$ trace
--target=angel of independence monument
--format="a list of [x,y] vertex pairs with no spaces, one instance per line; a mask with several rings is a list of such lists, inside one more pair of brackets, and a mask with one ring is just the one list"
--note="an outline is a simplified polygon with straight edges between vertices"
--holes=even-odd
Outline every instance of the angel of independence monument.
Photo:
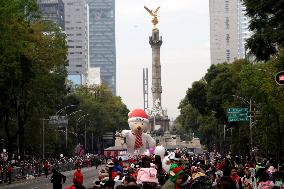
[[169,132],[169,122],[170,120],[168,118],[167,111],[162,108],[161,93],[162,95],[161,74],[160,52],[160,48],[162,44],[162,38],[159,34],[159,30],[156,26],[158,23],[158,18],[157,13],[160,7],[159,7],[155,10],[151,10],[145,6],[143,7],[149,12],[152,17],[152,21],[153,27],[152,32],[152,36],[149,37],[149,44],[151,45],[152,51],[152,85],[151,89],[152,91],[153,107],[149,109],[148,110],[150,125],[149,132],[153,131],[159,127],[165,132]]
[[[153,25],[152,34],[149,38],[149,42],[151,46],[152,50],[152,97],[153,101],[152,108],[147,108],[149,119],[150,126],[148,131],[154,136],[156,131],[161,129],[163,132],[163,136],[160,136],[158,143],[163,145],[167,149],[186,148],[193,149],[194,152],[198,153],[202,153],[201,143],[199,139],[194,137],[191,141],[181,141],[180,136],[175,134],[170,134],[169,123],[169,119],[166,110],[162,108],[161,97],[162,92],[161,77],[160,49],[162,42],[162,38],[159,34],[159,30],[156,26],[158,23],[158,18],[157,13],[160,7],[155,10],[151,10],[144,6],[145,9],[149,12],[152,17],[152,23]],[[105,152],[110,153],[119,154],[122,156],[126,153],[127,147],[124,139],[118,132],[116,135],[115,146],[105,150]],[[148,75],[147,78],[147,90],[147,99],[148,97]],[[146,107],[144,101],[144,110]],[[155,137],[156,141],[157,141],[156,135]],[[144,84],[144,78],[143,81]]]

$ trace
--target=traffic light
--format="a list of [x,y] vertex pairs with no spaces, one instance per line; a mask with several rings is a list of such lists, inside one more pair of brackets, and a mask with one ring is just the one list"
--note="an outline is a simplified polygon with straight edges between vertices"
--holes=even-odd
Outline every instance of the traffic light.
[[278,72],[275,76],[275,79],[276,83],[280,85],[284,85],[284,71],[280,71],[282,72]]

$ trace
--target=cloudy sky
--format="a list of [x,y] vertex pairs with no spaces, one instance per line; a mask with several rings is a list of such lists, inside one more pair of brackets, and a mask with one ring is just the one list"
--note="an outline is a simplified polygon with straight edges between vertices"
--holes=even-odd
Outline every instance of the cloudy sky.
[[[129,109],[138,108],[143,108],[143,68],[148,66],[149,72],[149,88],[151,88],[151,48],[148,41],[152,29],[151,18],[149,14],[143,7],[145,5],[151,9],[161,6],[158,13],[159,17],[159,22],[158,27],[163,38],[163,43],[161,47],[162,86],[163,87],[162,100],[162,106],[167,109],[170,118],[174,118],[180,114],[177,108],[181,99],[185,96],[186,90],[191,86],[193,82],[200,79],[206,72],[210,65],[209,16],[209,0],[116,0],[116,37],[117,67],[117,95],[121,96],[123,101]],[[152,106],[152,101],[151,90],[149,90],[149,105]]]

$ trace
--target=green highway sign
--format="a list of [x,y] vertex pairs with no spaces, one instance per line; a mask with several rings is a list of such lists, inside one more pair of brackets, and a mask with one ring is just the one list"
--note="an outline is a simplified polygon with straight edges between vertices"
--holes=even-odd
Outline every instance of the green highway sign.
[[228,108],[227,111],[228,122],[245,121],[249,121],[249,115],[248,117],[249,112],[248,108]]
[[248,116],[248,112],[246,113],[228,113],[227,116],[230,117],[247,117]]
[[248,112],[248,108],[228,108],[227,111],[227,113],[243,113]]
[[241,121],[249,121],[248,117],[228,117],[228,122],[232,122]]

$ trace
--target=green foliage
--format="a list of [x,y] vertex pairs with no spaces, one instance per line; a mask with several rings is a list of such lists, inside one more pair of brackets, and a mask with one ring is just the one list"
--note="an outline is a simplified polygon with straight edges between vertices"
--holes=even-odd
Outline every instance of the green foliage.
[[[279,55],[264,63],[263,62],[251,64],[243,60],[237,60],[231,64],[225,64],[213,65],[210,67],[202,80],[194,82],[191,88],[188,89],[186,94],[179,107],[181,113],[176,120],[177,129],[181,131],[193,132],[200,137],[202,143],[206,145],[209,150],[215,149],[224,152],[231,151],[236,154],[248,154],[250,149],[249,122],[234,122],[228,123],[226,114],[227,108],[240,107],[250,108],[248,102],[252,100],[252,121],[253,127],[252,131],[253,139],[253,146],[258,148],[258,155],[265,156],[269,155],[277,158],[281,158],[283,153],[283,143],[284,105],[284,92],[283,87],[276,84],[273,76],[284,68],[284,52],[280,49]],[[226,139],[223,138],[224,134],[223,125],[227,124]],[[227,129],[232,129],[232,135]]]
[[283,10],[284,4],[283,0],[244,0],[244,4],[246,7],[247,14],[251,19],[249,27],[252,32],[253,30],[253,34],[247,41],[247,46],[254,55],[256,56],[257,60],[262,60],[266,61],[270,59],[271,56],[277,54],[278,50],[282,48],[284,44],[284,20],[283,22],[284,11]]
[[[110,90],[106,86],[102,85],[88,86],[81,86],[75,89],[73,93],[67,96],[66,100],[66,104],[72,104],[77,106],[76,109],[69,110],[69,114],[77,110],[80,110],[80,112],[74,116],[70,117],[69,124],[69,128],[79,135],[76,142],[84,143],[84,138],[83,134],[85,131],[85,123],[88,133],[87,140],[91,141],[90,134],[93,133],[95,137],[94,138],[96,144],[106,132],[116,132],[117,130],[126,129],[128,128],[127,120],[129,111],[126,106],[118,96],[113,96]],[[87,144],[87,149],[91,149],[91,146]],[[97,147],[94,148],[98,151]],[[76,144],[74,142],[73,146]]]
[[[35,133],[40,133],[38,126],[41,118],[45,117],[56,108],[57,104],[61,103],[66,92],[65,87],[66,70],[65,67],[67,62],[66,57],[67,50],[64,37],[56,26],[52,26],[44,25],[38,18],[37,6],[35,1],[27,0],[13,0],[9,1],[1,1],[0,6],[0,29],[1,33],[0,38],[0,122],[1,135],[6,139],[9,152],[15,150],[15,143],[19,144],[18,148],[21,156],[26,153],[28,148],[34,149],[27,141],[31,138],[37,138],[33,135],[29,136],[30,127],[33,127]],[[45,33],[47,28],[50,28],[49,33]],[[17,137],[19,141],[16,142]]]

